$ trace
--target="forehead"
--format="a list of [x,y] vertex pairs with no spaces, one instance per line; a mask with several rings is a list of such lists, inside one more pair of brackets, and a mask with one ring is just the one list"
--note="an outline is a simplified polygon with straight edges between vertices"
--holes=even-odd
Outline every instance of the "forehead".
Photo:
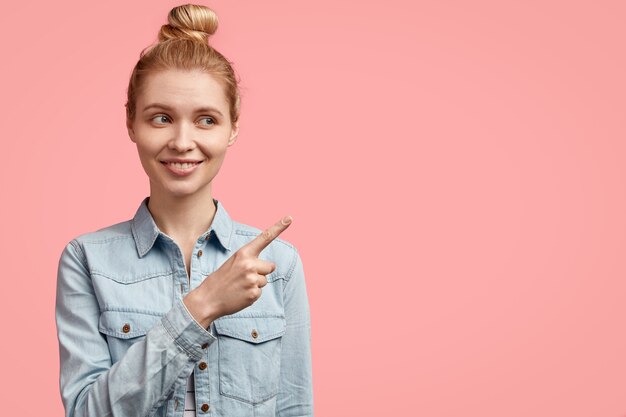
[[225,115],[228,110],[228,103],[223,86],[215,76],[198,70],[167,70],[147,75],[140,93],[137,98],[137,104],[140,108],[153,103],[165,104],[182,112],[201,107],[214,107],[220,109]]

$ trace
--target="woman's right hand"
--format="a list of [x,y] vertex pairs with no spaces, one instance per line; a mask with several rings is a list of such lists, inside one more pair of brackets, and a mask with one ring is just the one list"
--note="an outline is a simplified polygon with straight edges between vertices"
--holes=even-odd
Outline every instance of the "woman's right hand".
[[188,310],[198,323],[207,330],[212,321],[222,316],[232,314],[253,304],[261,295],[261,288],[267,284],[266,276],[276,269],[275,264],[258,258],[262,250],[266,247],[290,225],[292,220],[290,216],[287,216],[265,230],[254,239],[243,246],[230,257],[215,271],[211,274],[197,287],[185,296],[183,301]]

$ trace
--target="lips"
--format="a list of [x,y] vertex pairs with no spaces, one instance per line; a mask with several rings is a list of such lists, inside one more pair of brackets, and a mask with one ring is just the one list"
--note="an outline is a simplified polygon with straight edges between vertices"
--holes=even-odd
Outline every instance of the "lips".
[[176,168],[179,169],[186,169],[198,164],[202,162],[203,161],[187,161],[183,162],[177,161],[162,161],[162,163]]
[[161,162],[170,172],[178,176],[185,176],[189,175],[198,168],[202,161],[185,160],[166,160]]

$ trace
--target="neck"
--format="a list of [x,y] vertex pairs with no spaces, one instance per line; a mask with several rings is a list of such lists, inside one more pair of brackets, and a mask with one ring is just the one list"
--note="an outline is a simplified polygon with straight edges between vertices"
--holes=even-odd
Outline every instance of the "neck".
[[159,192],[151,186],[151,191],[148,203],[148,208],[159,230],[171,237],[178,242],[183,241],[185,242],[194,241],[200,236],[208,230],[212,222],[216,211],[216,207],[212,199],[211,184],[209,184],[205,190],[199,191],[191,195],[187,195],[182,197],[163,192]]

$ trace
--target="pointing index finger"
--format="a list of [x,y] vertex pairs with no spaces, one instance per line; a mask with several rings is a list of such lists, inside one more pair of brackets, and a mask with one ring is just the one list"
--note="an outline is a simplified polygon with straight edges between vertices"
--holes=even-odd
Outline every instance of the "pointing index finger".
[[244,246],[253,254],[258,257],[262,250],[265,248],[289,226],[293,220],[291,216],[285,216],[280,220],[273,225],[266,229],[251,241]]

